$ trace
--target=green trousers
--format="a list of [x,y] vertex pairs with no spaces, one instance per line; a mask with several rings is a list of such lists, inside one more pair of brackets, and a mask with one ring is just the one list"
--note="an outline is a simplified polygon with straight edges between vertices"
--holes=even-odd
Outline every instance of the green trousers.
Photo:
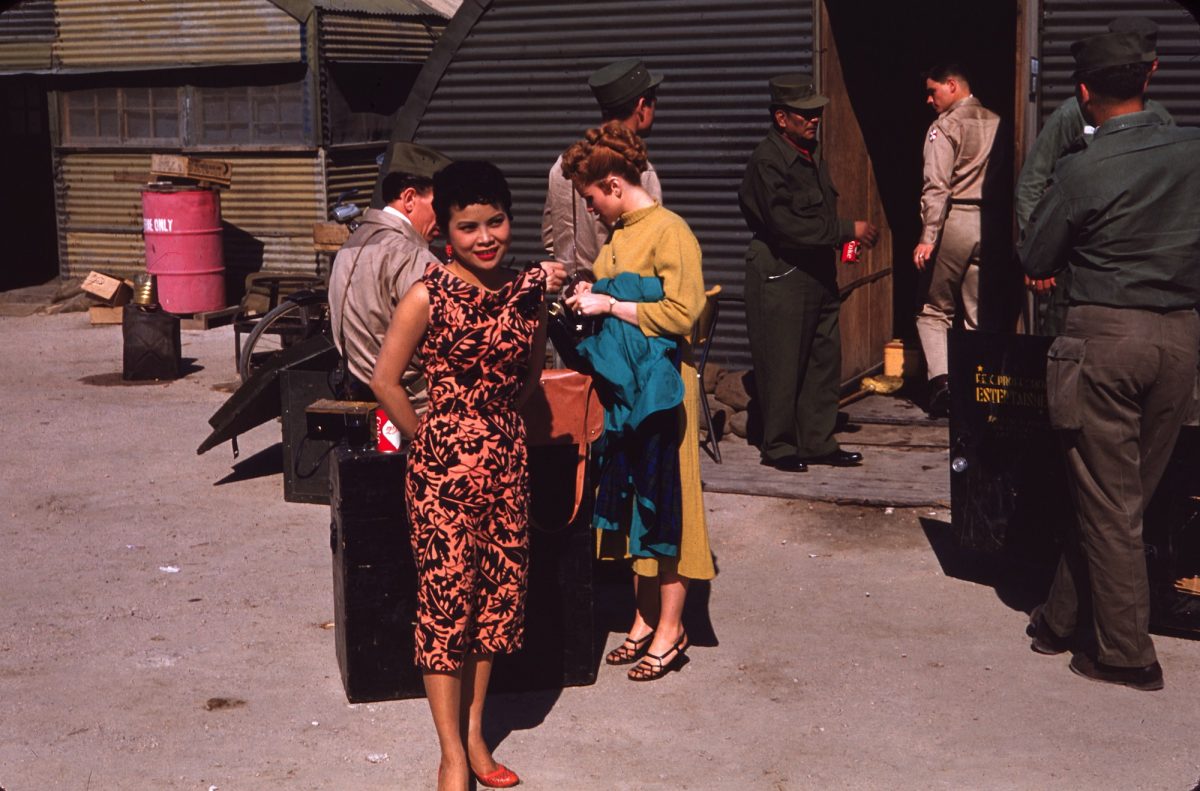
[[841,367],[839,316],[841,302],[831,253],[828,267],[793,268],[774,258],[764,244],[754,241],[747,252],[745,295],[748,327],[758,400],[762,413],[763,435],[760,447],[763,460],[773,461],[790,457],[811,458],[825,455],[840,449],[833,435],[837,417]]

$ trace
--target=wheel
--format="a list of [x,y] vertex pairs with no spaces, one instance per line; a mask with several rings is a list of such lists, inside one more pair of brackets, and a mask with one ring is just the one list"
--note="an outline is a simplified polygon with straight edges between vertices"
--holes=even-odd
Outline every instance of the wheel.
[[251,329],[241,347],[238,363],[238,373],[243,382],[250,378],[267,357],[299,341],[315,336],[328,328],[328,296],[325,290],[296,292],[262,317]]

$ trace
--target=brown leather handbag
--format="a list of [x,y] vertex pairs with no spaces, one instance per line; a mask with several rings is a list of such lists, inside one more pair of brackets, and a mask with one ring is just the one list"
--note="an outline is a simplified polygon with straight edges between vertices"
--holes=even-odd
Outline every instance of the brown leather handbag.
[[603,432],[604,412],[591,377],[569,369],[546,369],[541,375],[539,388],[529,397],[522,408],[522,414],[525,421],[527,442],[531,445],[577,445],[578,451],[573,510],[569,521],[574,521],[580,506],[586,474],[590,444],[599,438]]

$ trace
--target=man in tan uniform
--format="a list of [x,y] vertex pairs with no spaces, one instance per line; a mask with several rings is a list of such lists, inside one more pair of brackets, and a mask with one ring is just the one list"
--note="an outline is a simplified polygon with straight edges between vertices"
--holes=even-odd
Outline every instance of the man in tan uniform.
[[924,183],[921,200],[922,234],[913,254],[914,265],[921,272],[936,255],[925,302],[915,320],[924,353],[930,382],[928,410],[931,417],[944,417],[949,411],[947,334],[960,308],[964,326],[974,330],[978,325],[980,244],[987,169],[1001,119],[972,96],[968,79],[960,66],[945,65],[926,72],[927,103],[939,114],[928,130],[924,147]]
[[[384,209],[368,209],[363,220],[337,254],[333,264],[329,290],[331,322],[334,342],[343,357],[344,376],[340,395],[357,400],[374,400],[368,385],[389,322],[397,302],[422,275],[427,265],[437,260],[428,246],[438,232],[433,206],[433,175],[451,160],[433,149],[411,143],[396,143],[382,187]],[[419,362],[415,360],[402,379],[416,407],[422,408],[425,402],[425,386]]]
[[[549,171],[542,227],[542,237],[545,248],[550,255],[565,266],[568,276],[580,268],[590,269],[608,234],[608,229],[588,211],[585,203],[562,172],[561,154]],[[589,85],[600,107],[604,121],[618,120],[640,136],[648,135],[653,125],[657,100],[656,93],[663,76],[651,74],[640,60],[629,59],[612,63],[596,71],[589,79]],[[662,192],[658,177],[650,164],[642,175],[642,185],[657,202],[662,203]]]

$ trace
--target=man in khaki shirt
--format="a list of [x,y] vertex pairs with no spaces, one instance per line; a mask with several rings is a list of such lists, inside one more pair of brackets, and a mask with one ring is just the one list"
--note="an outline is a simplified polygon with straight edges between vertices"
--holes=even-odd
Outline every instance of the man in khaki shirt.
[[[428,246],[439,231],[433,209],[433,175],[451,160],[431,148],[407,142],[396,144],[382,187],[384,209],[370,209],[334,259],[329,289],[331,323],[334,342],[343,357],[346,371],[341,396],[357,400],[375,400],[368,386],[387,326],[398,301],[423,274],[427,265],[437,260]],[[425,387],[419,360],[415,360],[402,379],[416,407],[421,410],[426,402]]]
[[974,330],[978,325],[979,273],[982,218],[985,203],[985,184],[989,163],[1001,118],[984,107],[972,94],[965,71],[957,65],[945,65],[926,72],[927,103],[939,114],[928,130],[924,146],[924,184],[921,199],[922,234],[912,256],[917,270],[924,271],[930,260],[935,258],[925,301],[915,320],[924,353],[930,382],[928,410],[931,417],[945,417],[949,411],[947,335],[961,304],[963,327]]
[[[552,257],[563,264],[568,275],[581,268],[590,269],[608,234],[608,229],[588,211],[585,203],[562,172],[561,154],[549,171],[542,226],[542,237],[545,248]],[[600,69],[589,78],[589,85],[600,107],[604,121],[618,120],[640,136],[648,135],[653,125],[657,100],[656,95],[662,76],[650,73],[641,61],[631,59],[612,63]],[[642,185],[657,202],[662,203],[662,193],[657,174],[650,164],[642,175]]]

